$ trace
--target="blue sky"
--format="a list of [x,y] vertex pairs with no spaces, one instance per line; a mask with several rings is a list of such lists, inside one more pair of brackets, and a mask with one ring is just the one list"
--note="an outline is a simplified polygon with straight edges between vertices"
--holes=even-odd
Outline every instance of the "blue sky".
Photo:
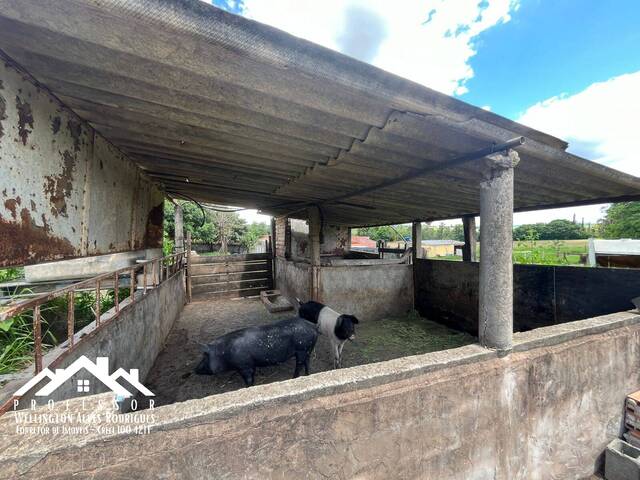
[[571,95],[580,92],[593,83],[640,70],[640,1],[636,0],[523,0],[510,22],[488,30],[479,35],[476,41],[478,52],[469,62],[475,73],[474,77],[466,83],[470,91],[459,98],[477,105],[492,105],[492,111],[516,120],[528,107],[540,101],[563,93]]
[[[346,54],[463,100],[567,140],[572,152],[640,177],[638,120],[640,116],[640,0],[404,0],[398,3],[381,0],[214,0],[214,4],[233,12],[273,26]],[[523,223],[576,216],[592,223],[602,215],[600,205],[516,215],[515,223]]]

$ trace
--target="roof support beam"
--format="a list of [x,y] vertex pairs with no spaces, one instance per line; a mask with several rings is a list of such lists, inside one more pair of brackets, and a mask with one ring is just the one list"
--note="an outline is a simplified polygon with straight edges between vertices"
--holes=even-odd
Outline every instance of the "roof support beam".
[[519,160],[517,153],[511,149],[506,155],[498,154],[487,157],[487,164],[484,174],[486,179],[481,182],[480,206],[481,214],[481,240],[479,294],[479,339],[482,346],[507,354],[512,349],[513,325],[513,282],[512,239],[514,192],[514,168]]
[[[502,152],[512,149],[525,143],[525,137],[517,137],[506,142],[499,144],[494,144],[478,151],[462,155],[456,158],[433,165],[419,169],[401,176],[364,188],[345,194],[312,203],[309,205],[321,205],[329,203],[333,203],[355,197],[365,195],[372,192],[386,188],[432,173],[459,166],[495,153]],[[284,205],[277,205],[270,208],[280,207]]]

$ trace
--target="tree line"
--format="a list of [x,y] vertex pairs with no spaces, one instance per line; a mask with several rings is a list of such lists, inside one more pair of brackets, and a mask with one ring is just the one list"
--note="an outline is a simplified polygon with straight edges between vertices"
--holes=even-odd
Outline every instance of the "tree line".
[[[625,202],[611,205],[604,213],[602,218],[596,224],[586,224],[568,220],[558,219],[545,223],[526,224],[513,227],[513,239],[519,241],[534,238],[538,240],[562,240],[585,239],[592,237],[612,239],[623,238],[633,238],[640,239],[640,202]],[[366,236],[374,240],[409,240],[411,236],[411,225],[403,225],[358,228],[356,234]],[[436,225],[427,224],[422,226],[422,240],[454,240],[465,241],[462,224],[450,225],[441,223]],[[479,239],[479,230],[477,234]]]

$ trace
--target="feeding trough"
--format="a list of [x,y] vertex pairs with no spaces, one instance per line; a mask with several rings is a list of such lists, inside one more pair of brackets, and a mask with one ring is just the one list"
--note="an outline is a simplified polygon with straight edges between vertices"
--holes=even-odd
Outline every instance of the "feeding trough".
[[269,312],[273,313],[285,311],[293,309],[293,305],[289,301],[287,298],[281,295],[279,290],[265,290],[260,292],[260,296],[262,301]]

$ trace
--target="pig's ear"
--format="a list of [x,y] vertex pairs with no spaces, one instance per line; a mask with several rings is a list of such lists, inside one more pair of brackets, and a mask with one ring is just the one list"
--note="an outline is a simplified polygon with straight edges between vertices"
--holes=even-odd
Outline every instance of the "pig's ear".
[[359,321],[355,316],[351,316],[352,321],[354,324],[358,324],[359,322]]

